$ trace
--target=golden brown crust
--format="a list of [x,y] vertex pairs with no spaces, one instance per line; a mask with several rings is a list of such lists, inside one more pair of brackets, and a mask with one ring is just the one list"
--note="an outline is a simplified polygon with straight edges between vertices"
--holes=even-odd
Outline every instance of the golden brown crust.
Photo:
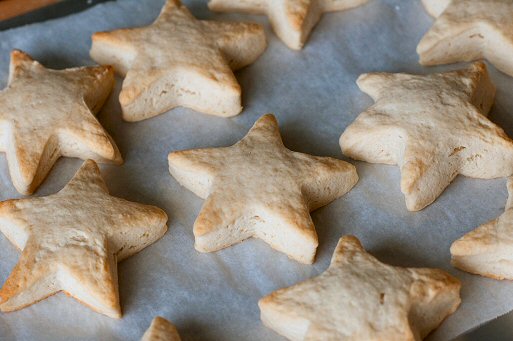
[[153,320],[150,326],[143,336],[141,341],[180,341],[181,339],[176,328],[172,323],[165,319],[157,315]]
[[380,262],[366,252],[358,240],[352,236],[344,236],[340,240],[335,251],[329,268],[319,276],[287,288],[278,290],[263,298],[259,302],[262,320],[265,325],[291,340],[338,340],[342,339],[361,340],[381,340],[386,341],[422,339],[438,326],[445,318],[456,310],[460,303],[459,293],[461,284],[459,280],[438,269],[393,267]]
[[66,187],[56,194],[45,197],[5,201],[0,204],[0,229],[14,245],[23,251],[17,264],[0,290],[0,311],[12,311],[24,308],[60,291],[84,303],[96,311],[111,317],[117,318],[121,317],[117,283],[117,262],[134,254],[158,239],[165,233],[167,216],[163,211],[155,207],[131,202],[110,196],[95,162],[88,159]]
[[359,115],[340,137],[341,149],[345,155],[356,159],[374,163],[397,164],[401,171],[401,190],[405,196],[407,208],[411,211],[421,210],[435,200],[458,174],[475,178],[487,179],[511,175],[513,171],[513,142],[502,129],[486,118],[494,100],[495,89],[482,62],[477,62],[464,69],[450,72],[421,75],[378,73],[365,74],[358,77],[357,85],[374,99],[375,104]]
[[508,0],[489,1],[485,0],[474,0],[470,2],[462,0],[422,0],[427,12],[437,18],[432,27],[425,35],[416,47],[420,58],[420,63],[424,65],[436,65],[467,61],[472,61],[483,58],[488,59],[496,68],[513,77],[513,62],[510,57],[513,53],[513,3]]
[[29,194],[35,190],[48,174],[56,160],[61,156],[92,158],[99,162],[122,163],[122,158],[114,142],[94,116],[101,108],[108,97],[114,85],[114,76],[112,66],[82,67],[60,70],[47,69],[27,54],[19,50],[12,50],[10,72],[8,86],[0,92],[0,120],[4,122],[4,145],[0,147],[5,150],[10,173],[14,186],[20,193]]
[[303,47],[311,31],[320,19],[324,12],[341,11],[356,7],[364,4],[369,0],[283,0],[279,1],[275,0],[210,0],[208,4],[209,8],[214,11],[231,12],[239,12],[251,14],[263,14],[267,15],[276,34],[289,48],[299,50]]
[[241,110],[241,89],[232,71],[254,62],[266,48],[265,34],[261,25],[241,23],[233,23],[197,20],[180,1],[168,0],[154,23],[145,27],[95,33],[92,37],[91,57],[98,62],[112,64],[119,73],[126,75],[119,98],[123,112],[124,119],[128,121],[137,121],[152,117],[179,106],[187,107],[203,113],[225,117],[237,115]]
[[251,237],[261,238],[272,247],[298,261],[309,264],[313,262],[318,242],[315,228],[310,216],[310,211],[325,205],[349,191],[358,180],[355,167],[343,161],[327,157],[318,157],[291,151],[284,147],[274,115],[268,113],[259,119],[244,138],[231,147],[201,149],[173,152],[168,156],[170,172],[178,182],[206,200],[194,224],[195,245],[197,250],[203,252],[213,252],[232,245]]

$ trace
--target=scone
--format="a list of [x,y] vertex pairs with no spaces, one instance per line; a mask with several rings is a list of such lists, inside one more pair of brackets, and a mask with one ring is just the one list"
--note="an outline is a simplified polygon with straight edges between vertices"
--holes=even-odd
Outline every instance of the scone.
[[0,115],[1,129],[0,150],[5,152],[10,174],[14,186],[21,194],[32,194],[47,176],[57,159],[62,156],[92,159],[98,162],[121,164],[122,158],[115,143],[95,117],[108,97],[114,85],[114,76],[112,67],[106,66],[72,68],[63,70],[47,69],[24,52],[17,50],[12,50],[8,86],[0,92]]
[[394,267],[380,262],[364,250],[358,239],[352,236],[345,236],[340,239],[328,269],[319,276],[285,289],[278,290],[263,298],[259,302],[263,324],[290,340],[341,340],[364,341],[370,340],[391,341],[409,341],[420,340],[440,325],[443,320],[457,309],[460,303],[460,281],[439,269]]
[[435,65],[475,60],[485,58],[497,68],[508,75],[513,76],[513,2],[509,0],[421,0],[429,14],[436,18],[432,27],[425,35],[416,47],[420,58],[420,63],[424,65]]
[[354,186],[358,179],[355,167],[348,163],[334,158],[313,156],[291,151],[283,145],[275,116],[268,114],[261,117],[242,140],[230,147],[177,151],[169,154],[169,169],[174,178],[184,186],[206,200],[194,224],[195,248],[202,252],[213,252],[230,246],[251,237],[260,238],[275,249],[300,262],[309,264],[313,263],[318,243],[317,235],[309,212],[325,205],[346,193]]
[[325,12],[341,11],[353,8],[362,5],[369,0],[210,0],[208,4],[210,9],[214,11],[231,12],[239,12],[253,14],[263,14],[267,15],[276,34],[289,48],[296,50],[302,49],[310,33]]
[[458,174],[474,178],[488,179],[513,175],[513,142],[502,129],[485,118],[494,102],[495,88],[490,79],[485,65],[479,61],[464,69],[455,71],[425,75],[374,73],[361,75],[357,82],[360,89],[374,98],[375,104],[359,115],[353,123],[348,126],[340,138],[340,143],[343,153],[352,158],[373,163],[396,164],[401,168],[401,190],[405,196],[407,209],[411,211],[418,211],[430,204],[439,196]]
[[17,264],[0,290],[0,311],[9,312],[21,309],[62,291],[98,312],[114,318],[122,317],[118,293],[117,266],[118,262],[136,253],[157,240],[166,232],[167,215],[159,208],[128,201],[110,196],[95,161],[87,160],[68,184],[58,193],[44,197],[9,200],[0,203],[0,231],[22,252]]
[[186,107],[203,113],[225,117],[233,116],[241,113],[241,89],[232,71],[243,67],[254,62],[266,48],[265,33],[260,25],[247,23],[221,22],[197,20],[179,0],[167,0],[159,16],[153,24],[143,27],[96,33],[92,37],[91,57],[99,63],[108,63],[114,65],[116,71],[125,76],[119,99],[123,113],[123,118],[128,121],[137,121],[149,118],[180,106]]

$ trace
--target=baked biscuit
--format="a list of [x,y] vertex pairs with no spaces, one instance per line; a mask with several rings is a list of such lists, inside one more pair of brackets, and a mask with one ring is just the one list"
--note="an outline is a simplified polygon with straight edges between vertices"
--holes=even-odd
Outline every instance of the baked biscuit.
[[313,156],[291,151],[283,145],[275,116],[268,114],[261,117],[242,140],[230,147],[188,150],[169,153],[169,169],[174,178],[184,186],[206,200],[194,224],[195,248],[202,252],[213,252],[230,246],[251,237],[260,238],[277,250],[300,262],[311,264],[314,260],[318,241],[314,226],[309,212],[325,205],[346,193],[354,186],[358,179],[355,167],[348,163],[334,158]]
[[155,317],[152,322],[148,330],[144,334],[141,341],[180,341],[181,339],[175,326],[165,319],[161,317]]
[[60,291],[64,292],[98,312],[114,318],[121,317],[118,291],[117,266],[118,262],[136,253],[157,240],[166,232],[167,215],[159,208],[128,201],[110,196],[95,161],[87,160],[68,184],[60,192],[45,197],[9,200],[0,203],[0,231],[22,252],[17,264],[0,290],[0,311],[7,312],[18,310],[44,299]]
[[474,230],[468,233],[453,243],[451,247],[452,263],[455,267],[468,272],[496,279],[504,279],[513,280],[513,179],[509,177],[507,185],[509,196],[506,205],[504,213],[496,219],[480,226]]
[[303,47],[311,31],[325,12],[341,11],[360,6],[369,0],[210,0],[208,4],[210,9],[214,11],[233,12],[240,12],[252,14],[265,14],[267,15],[276,34],[289,48],[299,50]]
[[461,286],[459,280],[439,269],[394,267],[380,262],[364,250],[358,239],[352,236],[345,236],[340,239],[328,269],[319,276],[287,288],[278,290],[263,298],[259,302],[262,320],[265,325],[291,340],[346,340],[363,341],[372,340],[389,341],[406,340],[410,341],[422,339],[458,308],[461,300],[459,294]]
[[425,35],[416,47],[420,58],[420,63],[424,65],[436,65],[475,60],[485,58],[499,70],[513,77],[513,2],[509,0],[421,0],[429,14],[436,18],[432,27]]
[[92,159],[98,162],[121,164],[122,158],[114,141],[95,118],[95,114],[99,111],[108,97],[114,85],[114,76],[112,67],[106,66],[73,68],[62,70],[52,70],[46,68],[22,51],[14,50],[11,54],[9,78],[7,87],[0,92],[0,115],[1,129],[0,150],[5,152],[13,185],[21,194],[31,194],[45,178],[58,158],[62,156]]
[[253,62],[262,54],[266,47],[265,35],[262,27],[256,24],[197,20],[179,0],[167,0],[159,16],[153,24],[145,27],[95,33],[92,37],[91,57],[99,63],[108,63],[114,65],[116,71],[125,76],[119,97],[124,119],[128,121],[137,121],[149,118],[180,106],[186,107],[200,112],[223,117],[235,116],[241,112],[241,89],[232,71],[239,69]]
[[475,178],[488,179],[513,175],[513,143],[503,130],[486,118],[494,100],[495,88],[488,75],[485,64],[477,62],[467,68],[456,71],[426,75],[375,73],[361,75],[357,82],[360,89],[374,98],[375,104],[359,115],[340,137],[340,144],[344,154],[355,159],[374,163],[397,164],[401,171],[401,190],[405,196],[407,209],[411,211],[418,211],[430,204],[439,196],[458,174]]

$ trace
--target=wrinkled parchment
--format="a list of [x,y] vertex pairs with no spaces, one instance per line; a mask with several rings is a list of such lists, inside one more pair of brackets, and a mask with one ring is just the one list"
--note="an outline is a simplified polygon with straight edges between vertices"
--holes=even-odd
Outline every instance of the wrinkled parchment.
[[[201,254],[194,250],[192,227],[203,201],[178,184],[167,172],[167,155],[170,151],[189,148],[230,145],[240,139],[259,116],[272,111],[278,116],[285,145],[294,151],[342,158],[337,138],[357,115],[371,104],[371,99],[357,89],[355,81],[360,73],[375,71],[426,73],[454,69],[458,65],[424,68],[417,63],[416,45],[432,22],[418,1],[390,0],[372,0],[365,6],[349,11],[325,15],[313,33],[305,49],[299,52],[291,51],[273,35],[265,17],[209,13],[205,0],[184,1],[198,18],[256,21],[265,24],[269,43],[267,51],[257,62],[236,74],[243,88],[244,113],[231,119],[218,118],[180,109],[137,123],[123,123],[117,101],[121,79],[99,118],[117,143],[125,159],[124,166],[102,166],[102,172],[112,193],[123,198],[159,206],[170,215],[169,231],[161,240],[119,265],[119,281],[123,318],[117,321],[96,313],[61,293],[16,313],[0,314],[0,340],[41,340],[75,339],[138,340],[155,315],[162,315],[176,324],[184,340],[275,340],[280,338],[260,323],[257,300],[274,290],[317,275],[326,269],[339,237],[345,234],[355,234],[370,252],[382,260],[397,265],[443,268],[462,280],[462,306],[431,336],[431,340],[446,340],[513,308],[513,284],[470,275],[450,267],[450,243],[468,231],[502,213],[506,198],[505,179],[483,181],[458,177],[433,205],[417,213],[407,212],[399,186],[398,167],[355,162],[361,180],[350,193],[312,214],[319,237],[317,260],[313,266],[302,265],[275,251],[259,240],[249,240],[217,253]],[[0,32],[0,86],[5,86],[8,73],[9,51],[14,48],[23,49],[48,66],[58,68],[94,64],[88,55],[91,34],[96,31],[148,24],[157,16],[163,0],[121,0],[99,5],[85,12],[47,22]],[[513,79],[490,67],[491,76],[498,88],[496,103],[489,117],[513,137]],[[59,161],[35,195],[46,195],[60,190],[83,162],[67,158]],[[0,236],[0,282],[4,282],[17,260],[19,253],[4,237]],[[21,197],[12,187],[3,154],[0,158],[0,199]]]

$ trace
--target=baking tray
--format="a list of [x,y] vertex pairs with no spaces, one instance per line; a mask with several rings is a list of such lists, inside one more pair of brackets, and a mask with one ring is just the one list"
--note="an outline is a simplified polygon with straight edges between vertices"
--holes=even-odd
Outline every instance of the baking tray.
[[[123,319],[115,320],[99,315],[61,293],[16,313],[0,314],[0,340],[36,340],[138,340],[157,314],[176,323],[184,340],[279,340],[279,336],[261,324],[257,302],[263,295],[319,274],[326,269],[338,239],[345,234],[356,234],[368,251],[383,261],[394,265],[442,268],[462,280],[462,304],[458,311],[447,319],[428,340],[448,340],[512,309],[513,299],[511,283],[471,275],[450,267],[450,243],[465,233],[502,213],[507,196],[505,179],[477,180],[459,176],[433,204],[418,213],[407,212],[399,186],[400,176],[398,167],[357,162],[342,157],[338,143],[339,136],[358,114],[372,104],[372,100],[357,88],[355,80],[361,73],[373,71],[428,73],[461,68],[464,64],[426,68],[419,65],[415,50],[417,43],[433,22],[418,1],[372,0],[366,5],[350,11],[324,15],[303,51],[291,51],[274,36],[265,17],[211,13],[203,0],[185,2],[195,16],[202,19],[255,21],[265,24],[269,45],[265,54],[254,63],[236,74],[243,90],[244,111],[233,119],[217,118],[181,108],[139,123],[123,122],[117,98],[121,82],[119,78],[115,91],[98,117],[117,143],[126,161],[122,166],[101,166],[102,173],[113,195],[162,207],[170,217],[168,233],[158,242],[118,265]],[[216,253],[202,254],[195,251],[192,227],[203,201],[177,183],[167,172],[167,155],[170,151],[201,147],[228,146],[240,140],[258,117],[267,112],[274,112],[279,120],[284,143],[290,149],[311,154],[341,158],[356,165],[360,180],[350,193],[311,214],[320,238],[316,261],[313,265],[302,265],[275,251],[259,240],[250,240]],[[159,0],[125,0],[101,4],[78,14],[0,32],[0,86],[6,85],[10,49],[23,49],[48,66],[58,68],[94,64],[88,55],[91,34],[100,31],[148,24],[156,17],[163,3]],[[490,118],[513,137],[513,79],[490,67],[490,74],[499,91]],[[76,159],[62,158],[35,195],[48,195],[62,188],[83,162]],[[16,263],[19,253],[4,237],[0,235],[0,282],[4,281]],[[4,157],[0,155],[0,200],[21,197],[11,185]]]

